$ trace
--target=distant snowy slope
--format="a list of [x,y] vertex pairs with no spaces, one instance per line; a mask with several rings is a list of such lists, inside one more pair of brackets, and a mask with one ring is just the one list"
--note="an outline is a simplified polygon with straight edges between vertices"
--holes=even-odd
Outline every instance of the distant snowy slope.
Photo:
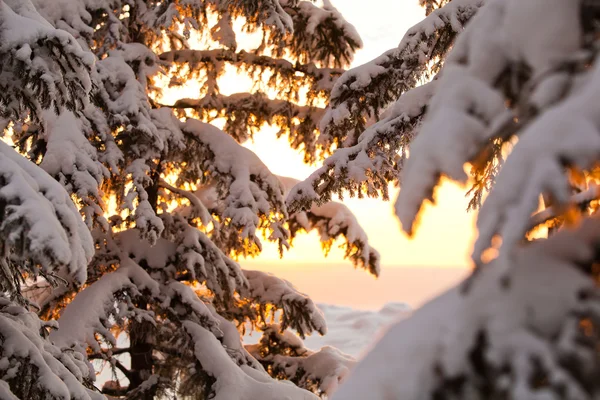
[[[404,303],[388,303],[378,311],[368,310],[360,310],[341,306],[321,304],[317,306],[323,311],[329,332],[324,336],[314,334],[303,341],[306,347],[315,350],[327,345],[335,347],[345,353],[357,358],[361,356],[381,335],[381,331],[394,322],[407,316],[410,311],[410,307]],[[244,343],[256,343],[260,337],[260,332],[249,332],[244,339]]]

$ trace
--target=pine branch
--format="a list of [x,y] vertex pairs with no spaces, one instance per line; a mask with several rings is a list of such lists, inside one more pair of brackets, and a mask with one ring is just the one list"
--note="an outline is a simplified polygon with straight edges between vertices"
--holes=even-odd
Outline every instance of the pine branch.
[[197,63],[207,63],[216,64],[220,62],[227,62],[235,65],[239,67],[245,67],[252,71],[260,68],[258,67],[271,69],[280,74],[284,73],[289,75],[297,72],[309,76],[320,84],[320,90],[326,91],[331,90],[335,81],[345,70],[341,68],[319,68],[314,63],[302,64],[297,62],[293,63],[282,58],[275,58],[267,56],[254,54],[243,50],[239,52],[227,49],[203,50],[197,50],[185,49],[165,52],[158,56],[160,59],[167,62],[182,63],[188,63],[192,69]]
[[310,209],[313,203],[320,205],[332,200],[332,195],[337,194],[340,198],[347,192],[351,197],[358,196],[381,197],[388,201],[388,184],[397,180],[410,144],[416,134],[427,105],[436,88],[438,82],[434,81],[409,91],[401,96],[396,103],[389,108],[383,119],[367,128],[361,135],[358,143],[353,146],[339,148],[323,162],[323,166],[316,170],[303,182],[292,188],[286,201],[289,210],[293,212]]
[[106,359],[112,356],[113,356],[131,352],[131,348],[127,347],[126,348],[122,348],[112,347],[113,348],[106,349],[102,349],[101,353],[93,353],[88,355],[89,360],[90,359]]
[[132,376],[133,376],[132,372],[123,365],[118,359],[114,358],[110,360],[110,363],[120,370],[127,378],[127,379],[131,380]]
[[167,105],[161,104],[161,106],[174,108],[191,109],[198,111],[220,111],[224,113],[229,109],[235,109],[249,112],[254,109],[255,115],[269,117],[279,116],[284,117],[296,117],[300,118],[323,113],[324,109],[319,107],[305,106],[297,105],[286,100],[269,99],[266,95],[260,92],[254,93],[237,93],[229,96],[218,94],[213,94],[200,99],[191,99],[187,98],[177,100],[175,104],[171,105]]
[[318,157],[317,139],[319,134],[318,123],[324,113],[324,109],[317,107],[297,105],[287,100],[271,99],[261,92],[255,93],[237,93],[230,96],[215,94],[199,99],[180,99],[174,105],[166,106],[178,109],[191,109],[198,113],[200,119],[227,118],[224,131],[241,143],[250,138],[266,124],[278,126],[280,130],[278,136],[286,134],[293,149],[302,149],[304,153],[304,161],[308,163],[314,162]]
[[198,197],[186,190],[178,188],[172,186],[162,179],[161,178],[158,184],[161,187],[189,200],[192,206],[196,211],[201,220],[204,225],[208,225],[212,220],[210,213]]
[[[565,209],[565,205],[559,206],[551,206],[535,214],[531,217],[527,231],[529,231],[544,223],[560,216]],[[570,205],[582,207],[587,205],[592,201],[600,199],[600,185],[592,182],[587,190],[583,191],[572,196],[568,204]]]
[[330,106],[321,124],[321,129],[328,142],[351,146],[355,144],[369,117],[378,118],[381,111],[402,94],[415,87],[418,83],[428,79],[440,69],[439,63],[431,67],[431,63],[442,59],[450,48],[461,28],[471,19],[483,2],[474,1],[465,5],[460,2],[451,2],[444,7],[433,12],[425,19],[407,31],[398,48],[389,50],[373,61],[350,70],[337,80],[331,94]]

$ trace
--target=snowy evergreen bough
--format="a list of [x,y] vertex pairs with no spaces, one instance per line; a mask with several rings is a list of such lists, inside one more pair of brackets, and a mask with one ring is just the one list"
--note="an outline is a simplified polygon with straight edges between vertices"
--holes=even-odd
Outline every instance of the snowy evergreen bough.
[[[360,363],[332,399],[595,399],[599,394],[598,319],[600,224],[598,217],[600,142],[597,94],[600,87],[598,49],[600,18],[598,2],[583,0],[455,0],[447,1],[420,1],[427,13],[424,20],[408,31],[398,48],[367,64],[346,72],[336,83],[323,122],[325,131],[348,139],[309,179],[293,187],[286,202],[294,212],[331,200],[332,194],[348,190],[352,194],[387,197],[389,183],[400,183],[400,192],[394,208],[407,235],[415,234],[424,202],[435,200],[435,189],[445,178],[470,185],[468,208],[478,208],[477,225],[478,235],[472,254],[474,269],[471,277],[415,312],[413,316],[395,324]],[[374,122],[368,126],[364,123],[374,115]]]
[[[33,399],[158,398],[162,396],[203,399],[312,399],[332,392],[354,361],[330,347],[316,352],[303,348],[297,336],[326,333],[324,317],[312,301],[289,283],[267,273],[244,270],[237,259],[260,254],[264,239],[277,243],[282,255],[300,231],[318,230],[326,253],[336,239],[343,238],[346,257],[356,266],[378,275],[380,257],[348,208],[334,202],[303,212],[289,213],[285,200],[289,182],[272,174],[256,155],[241,145],[265,124],[275,124],[309,163],[331,153],[337,145],[319,131],[324,103],[361,42],[355,30],[328,1],[323,4],[293,0],[226,1],[58,0],[0,0],[0,113],[4,142],[0,144],[0,289],[0,397]],[[244,347],[240,333],[248,326],[269,336],[295,338],[295,352],[285,351],[285,359],[269,357],[282,347],[265,339],[260,346]],[[226,95],[219,89],[226,70],[234,67],[257,83],[247,92]],[[169,100],[168,94],[193,79],[203,81],[198,98]],[[260,35],[260,44],[251,49],[237,45],[246,32]],[[113,378],[96,382],[96,374],[106,367]],[[208,123],[225,119],[223,131]]]

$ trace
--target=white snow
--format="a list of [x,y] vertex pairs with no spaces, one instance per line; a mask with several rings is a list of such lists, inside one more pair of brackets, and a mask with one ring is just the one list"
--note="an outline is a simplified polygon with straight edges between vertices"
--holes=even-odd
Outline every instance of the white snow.
[[282,310],[282,324],[284,327],[291,326],[303,336],[307,333],[316,331],[323,335],[327,332],[325,321],[323,315],[308,296],[299,292],[291,283],[266,272],[244,270],[244,274],[248,282],[247,297],[252,299],[257,303],[263,305],[274,305]]
[[[486,350],[490,356],[489,362],[499,365],[508,365],[517,368],[526,368],[532,357],[543,357],[554,377],[562,372],[558,362],[561,349],[549,344],[561,331],[570,314],[580,307],[580,293],[584,290],[593,290],[594,282],[575,268],[574,264],[590,258],[593,254],[593,244],[599,228],[598,220],[590,221],[577,232],[561,232],[548,241],[520,249],[512,260],[498,259],[478,272],[466,288],[459,285],[420,308],[410,317],[393,326],[357,366],[340,390],[334,394],[333,399],[355,400],[400,398],[408,400],[428,398],[439,383],[434,368],[437,364],[446,376],[455,377],[470,373],[469,355],[478,334],[485,333],[489,346]],[[517,398],[533,398],[535,389],[526,384],[529,375],[521,370],[511,377],[514,382],[506,389]],[[577,382],[566,381],[567,390],[577,390]]]
[[103,399],[101,395],[85,388],[81,381],[90,376],[87,365],[81,356],[69,351],[63,351],[40,336],[40,330],[53,324],[42,321],[33,313],[9,301],[4,297],[0,297],[0,335],[2,343],[0,347],[0,399],[16,399],[5,382],[20,378],[18,374],[28,370],[24,364],[31,365],[34,369],[31,378],[39,390],[58,399],[72,399],[91,400]]
[[[510,66],[522,62],[532,69],[532,82],[542,81],[531,96],[538,105],[547,107],[557,100],[565,81],[555,69],[562,62],[575,56],[581,45],[578,4],[567,0],[522,2],[492,0],[477,14],[459,37],[447,60],[439,80],[439,86],[433,98],[419,134],[411,145],[411,153],[402,173],[402,189],[396,204],[396,211],[406,232],[413,233],[413,225],[424,200],[432,198],[432,191],[443,175],[463,183],[468,179],[463,165],[472,160],[492,138],[508,134],[502,128],[518,117],[517,110],[507,109],[507,98],[494,86],[500,74]],[[497,178],[502,182],[484,204],[479,215],[478,225],[480,236],[473,253],[476,263],[494,235],[501,233],[505,248],[510,248],[524,236],[530,214],[537,208],[537,197],[545,192],[557,196],[558,202],[567,201],[567,185],[559,164],[560,157],[583,167],[598,156],[597,123],[583,105],[592,103],[595,89],[589,89],[568,101],[557,110],[550,108],[530,126],[521,132],[519,142]],[[531,24],[533,15],[544,24]],[[597,78],[590,78],[589,87],[595,87]],[[573,112],[579,112],[583,118],[573,118]]]
[[[214,177],[227,183],[227,188],[222,217],[230,220],[230,224],[241,230],[240,235],[241,239],[248,238],[261,248],[261,243],[257,233],[261,218],[269,220],[270,229],[274,232],[285,231],[282,226],[282,220],[287,214],[284,201],[284,191],[282,185],[279,181],[253,152],[241,146],[231,137],[212,125],[195,120],[189,118],[184,125],[184,131],[190,134],[211,152],[213,156],[218,155],[212,162],[209,170]],[[280,239],[287,245],[282,235]]]
[[93,254],[93,244],[90,232],[82,220],[78,211],[63,187],[44,171],[23,157],[3,142],[0,142],[0,171],[5,183],[0,189],[0,196],[7,204],[7,214],[1,224],[0,229],[8,245],[17,245],[23,234],[28,240],[20,245],[26,245],[28,257],[36,261],[48,272],[65,265],[69,267],[69,272],[76,283],[81,284],[86,281],[87,265]]
[[316,396],[307,391],[300,389],[292,383],[284,381],[267,380],[267,376],[256,370],[249,373],[247,369],[241,369],[235,364],[213,334],[198,325],[189,321],[184,323],[184,328],[194,341],[196,357],[206,372],[216,378],[216,382],[213,386],[216,392],[214,400],[254,400],[258,399],[265,400],[317,400]]
[[50,340],[62,348],[68,348],[72,347],[84,354],[87,345],[97,352],[101,351],[96,336],[97,332],[101,335],[115,347],[116,339],[110,331],[111,323],[108,317],[113,314],[122,317],[133,317],[136,313],[132,310],[117,310],[115,294],[122,291],[128,291],[133,297],[146,289],[153,295],[157,296],[159,292],[159,284],[149,276],[147,272],[129,258],[121,259],[121,265],[116,271],[104,274],[100,279],[79,293],[67,306],[58,320],[59,328],[50,334]]

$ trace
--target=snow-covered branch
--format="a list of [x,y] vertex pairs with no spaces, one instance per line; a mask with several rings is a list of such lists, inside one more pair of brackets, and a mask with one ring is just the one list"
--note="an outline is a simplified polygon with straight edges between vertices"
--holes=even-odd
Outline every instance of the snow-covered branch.
[[21,274],[26,273],[37,276],[40,270],[45,273],[58,272],[63,266],[67,268],[67,278],[78,286],[86,281],[86,267],[93,254],[92,238],[77,209],[72,202],[68,194],[59,183],[34,164],[24,158],[4,143],[0,141],[0,240],[4,253],[0,261],[2,265],[1,276],[2,289],[14,293],[20,285],[15,284],[21,279]]
[[[411,154],[403,172],[403,187],[395,207],[405,230],[412,234],[415,220],[424,200],[432,197],[432,191],[443,175],[465,183],[467,179],[463,164],[475,161],[494,140],[506,141],[515,133],[521,137],[496,179],[495,187],[483,205],[478,218],[479,237],[473,255],[475,261],[480,263],[482,254],[491,244],[492,238],[498,234],[502,237],[503,247],[509,249],[522,239],[529,225],[529,217],[537,207],[539,194],[548,194],[555,197],[558,205],[568,201],[570,194],[563,166],[587,168],[599,157],[597,124],[586,106],[594,101],[599,72],[586,74],[587,89],[573,85],[573,79],[563,66],[574,59],[581,59],[582,43],[578,20],[579,5],[572,3],[550,10],[539,5],[527,11],[532,16],[542,12],[548,19],[555,18],[574,28],[560,34],[543,25],[550,36],[521,38],[518,47],[525,50],[528,71],[516,88],[513,76],[516,72],[512,61],[517,32],[513,26],[527,27],[527,23],[521,20],[519,6],[491,0],[477,15],[459,38],[447,61],[421,130],[411,147]],[[483,59],[477,55],[491,50],[493,57]],[[545,48],[541,52],[530,50],[538,47]],[[571,97],[560,103],[567,93]],[[519,95],[511,95],[519,89]]]
[[308,106],[301,106],[286,100],[276,99],[271,99],[261,92],[253,93],[238,93],[228,96],[215,94],[198,99],[179,99],[172,107],[178,109],[193,109],[203,119],[227,117],[223,130],[240,143],[251,137],[266,124],[270,124],[280,127],[279,135],[287,135],[292,148],[304,150],[306,161],[315,160],[317,153],[318,122],[323,114],[323,108]]
[[355,51],[362,46],[362,41],[356,30],[328,0],[324,1],[321,7],[310,1],[292,1],[288,0],[283,2],[284,8],[292,18],[294,30],[294,35],[284,35],[279,31],[271,31],[269,41],[273,48],[273,53],[280,58],[288,54],[303,64],[315,62],[322,66],[340,68],[348,66],[352,61]]
[[91,400],[98,400],[104,397],[90,389],[95,378],[84,357],[79,353],[60,348],[52,344],[42,336],[42,332],[55,327],[56,323],[41,321],[37,315],[14,303],[0,295],[0,356],[3,361],[0,365],[0,398],[9,400],[43,398],[49,396],[53,398]]
[[388,200],[388,183],[397,182],[399,173],[406,157],[409,145],[415,135],[427,105],[436,88],[437,80],[413,89],[401,96],[383,115],[382,119],[369,127],[362,133],[356,145],[338,149],[324,161],[324,165],[311,174],[305,181],[292,188],[286,201],[290,210],[299,210],[311,207],[313,202],[320,204],[330,201],[334,193],[342,197],[346,191],[352,196],[357,195],[361,197],[365,194],[370,197],[381,197]]
[[261,320],[266,324],[267,322],[267,310],[273,306],[278,309],[282,310],[280,319],[281,329],[284,330],[290,327],[298,332],[301,337],[316,331],[323,336],[327,331],[324,318],[322,313],[308,296],[297,291],[291,283],[266,272],[244,270],[244,274],[248,281],[248,287],[246,291],[242,291],[243,296],[253,300],[259,307],[258,312]]
[[91,88],[90,71],[94,62],[94,56],[84,51],[72,36],[66,32],[55,28],[40,16],[29,0],[8,0],[0,3],[0,104],[3,115],[19,119],[25,114],[36,120],[40,120],[42,109],[57,109],[64,107],[71,111],[80,111],[86,106]]
[[173,186],[169,184],[163,180],[159,181],[159,186],[165,189],[186,199],[190,202],[193,212],[191,213],[186,213],[186,218],[194,218],[198,217],[205,226],[214,221],[211,216],[207,208],[203,203],[198,196],[190,192]]
[[410,317],[392,326],[378,344],[356,367],[340,390],[334,394],[333,399],[349,400],[402,398],[407,400],[434,397],[481,399],[499,396],[528,399],[553,398],[592,399],[599,393],[600,387],[593,377],[600,366],[600,361],[596,349],[600,319],[600,294],[594,282],[593,265],[598,262],[597,249],[600,242],[600,222],[597,217],[588,220],[575,231],[561,231],[551,238],[517,249],[512,258],[501,257],[484,266],[464,282],[423,306]]
[[205,183],[214,183],[222,207],[219,211],[219,216],[224,223],[237,231],[238,235],[222,237],[236,240],[234,242],[220,243],[218,237],[212,237],[223,250],[251,254],[262,247],[257,234],[259,229],[265,229],[270,233],[269,239],[278,242],[281,249],[288,246],[289,231],[283,226],[287,215],[284,199],[284,191],[280,182],[257,157],[254,153],[238,144],[235,140],[213,126],[196,120],[188,119],[183,126],[183,131],[191,141],[185,152],[181,156],[187,165],[178,178],[183,181]]
[[195,353],[199,367],[206,371],[215,380],[212,385],[213,399],[218,400],[228,400],[232,399],[247,400],[261,399],[266,400],[278,400],[285,398],[292,400],[316,400],[317,397],[290,382],[273,380],[264,372],[245,366],[238,367],[228,355],[215,337],[210,332],[191,321],[183,322],[184,329],[193,342]]
[[181,50],[172,50],[164,53],[159,56],[161,60],[173,63],[184,63],[188,65],[192,71],[197,69],[199,64],[203,64],[207,63],[213,66],[218,66],[225,62],[232,64],[240,69],[252,72],[261,69],[267,69],[273,72],[277,77],[283,81],[297,79],[297,73],[300,73],[311,80],[310,88],[314,92],[320,92],[324,91],[328,93],[332,89],[334,81],[345,71],[340,68],[319,68],[313,63],[305,64],[293,63],[283,58],[275,58],[242,50],[238,52],[228,49],[202,50],[183,49]]
[[[380,254],[370,246],[367,235],[351,211],[341,203],[329,201],[318,205],[311,205],[307,211],[298,211],[291,215],[289,224],[292,239],[302,230],[309,232],[314,229],[320,234],[320,238],[326,251],[330,249],[333,243],[338,237],[343,236],[345,240],[345,257],[350,259],[354,266],[363,268],[378,277],[380,270]],[[306,182],[299,183],[296,179],[280,177],[287,190],[299,190],[291,193],[303,193],[298,187],[302,187]]]
[[[569,200],[568,205],[574,205],[578,207],[585,207],[592,201],[600,199],[600,187],[596,182],[592,182],[587,190],[574,194]],[[560,216],[564,211],[565,205],[561,205],[559,206],[551,206],[531,216],[527,230],[529,231],[544,223]]]
[[252,355],[277,379],[289,379],[297,385],[320,395],[330,396],[337,389],[340,382],[344,380],[356,362],[353,358],[329,346],[324,347],[318,351],[313,351],[304,347],[302,341],[292,333],[286,330],[282,331],[280,325],[274,324],[264,329],[262,338],[258,344],[246,346]]
[[139,296],[143,290],[156,297],[159,293],[159,285],[144,270],[131,259],[123,259],[120,266],[116,271],[108,273],[79,293],[67,306],[58,320],[59,328],[50,334],[50,339],[57,345],[63,348],[72,348],[85,356],[88,345],[95,353],[101,353],[101,348],[96,334],[100,334],[109,343],[113,346],[117,345],[116,339],[110,330],[115,322],[122,322],[124,318],[135,318],[153,320],[146,310],[136,309],[131,301],[132,297]]
[[431,69],[431,62],[439,62],[449,49],[456,35],[462,31],[465,24],[472,18],[483,3],[483,0],[455,0],[429,14],[423,21],[408,30],[398,47],[387,52],[371,62],[348,71],[337,80],[331,94],[330,105],[321,123],[321,144],[327,147],[334,144],[338,147],[347,147],[355,145],[364,129],[367,117],[376,116],[400,96],[437,71],[439,67]]

